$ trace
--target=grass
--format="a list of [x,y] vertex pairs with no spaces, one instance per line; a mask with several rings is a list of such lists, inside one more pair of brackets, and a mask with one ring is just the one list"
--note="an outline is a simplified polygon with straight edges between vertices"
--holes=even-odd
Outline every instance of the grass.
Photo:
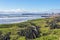
[[[32,25],[28,22],[31,22],[35,24],[40,27],[41,34],[42,35],[38,38],[32,40],[60,40],[60,29],[50,29],[49,25],[46,23],[46,20],[49,20],[49,22],[53,19],[37,19],[35,20],[29,20],[26,22],[19,23],[13,24],[5,24],[7,25],[4,24],[0,25],[0,31],[2,31],[4,35],[5,34],[9,32],[11,32],[11,36],[10,34],[11,39],[9,40],[25,40],[25,37],[23,36],[19,36],[17,33],[18,31],[27,27],[31,26]],[[60,24],[60,22],[58,23],[56,24]],[[46,26],[48,27],[45,27]],[[45,35],[44,36],[44,34],[45,34]]]

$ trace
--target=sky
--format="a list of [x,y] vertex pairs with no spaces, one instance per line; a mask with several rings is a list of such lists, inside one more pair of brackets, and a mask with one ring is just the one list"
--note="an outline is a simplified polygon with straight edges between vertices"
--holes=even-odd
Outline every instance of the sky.
[[0,11],[9,12],[10,11],[21,12],[25,11],[34,12],[41,12],[50,10],[59,9],[60,9],[60,0],[0,0]]

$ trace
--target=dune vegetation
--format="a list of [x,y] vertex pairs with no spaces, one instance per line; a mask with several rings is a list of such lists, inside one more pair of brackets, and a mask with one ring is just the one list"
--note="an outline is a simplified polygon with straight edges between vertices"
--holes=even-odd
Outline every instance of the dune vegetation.
[[[0,40],[60,40],[60,18],[59,17],[55,17],[55,18],[41,18],[41,19],[36,19],[36,20],[29,20],[25,22],[22,22],[22,23],[15,23],[15,24],[0,24]],[[33,30],[33,29],[36,29],[36,30]],[[36,30],[37,30],[37,31]]]

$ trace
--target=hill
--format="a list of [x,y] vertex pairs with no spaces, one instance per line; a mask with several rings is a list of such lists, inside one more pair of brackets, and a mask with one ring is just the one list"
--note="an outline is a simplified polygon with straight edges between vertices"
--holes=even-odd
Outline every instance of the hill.
[[[22,22],[22,23],[15,23],[15,24],[0,24],[0,40],[6,40],[6,39],[9,39],[9,40],[60,40],[60,19],[59,19],[60,17],[56,17],[56,18],[41,18],[41,19],[36,19],[36,20],[28,20],[27,22]],[[34,30],[33,29],[37,29],[37,31]],[[31,37],[28,36],[26,35],[30,35]],[[37,28],[37,27],[39,27]],[[5,38],[7,38],[5,39]],[[33,31],[32,30],[33,30]],[[32,31],[32,32],[31,32]],[[35,32],[34,31],[35,31]],[[31,35],[32,34],[32,35]],[[38,36],[39,35],[39,36]]]

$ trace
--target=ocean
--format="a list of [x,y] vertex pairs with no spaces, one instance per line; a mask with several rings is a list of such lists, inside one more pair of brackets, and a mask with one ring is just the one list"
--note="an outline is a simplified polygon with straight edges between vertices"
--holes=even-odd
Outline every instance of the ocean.
[[19,15],[13,14],[14,15],[10,14],[0,14],[0,24],[9,24],[14,23],[23,22],[29,20],[38,19],[39,18],[43,18],[39,15],[23,15],[19,14],[21,15],[17,14]]

